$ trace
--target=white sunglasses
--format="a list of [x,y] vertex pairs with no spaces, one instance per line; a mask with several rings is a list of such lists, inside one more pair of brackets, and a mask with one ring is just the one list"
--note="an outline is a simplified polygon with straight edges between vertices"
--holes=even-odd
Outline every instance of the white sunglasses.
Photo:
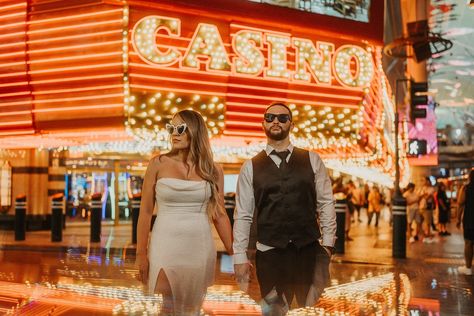
[[180,124],[175,126],[175,125],[168,123],[167,122],[165,129],[166,127],[166,131],[171,135],[175,133],[176,131],[177,135],[181,135],[185,132],[187,128],[187,124],[185,123]]

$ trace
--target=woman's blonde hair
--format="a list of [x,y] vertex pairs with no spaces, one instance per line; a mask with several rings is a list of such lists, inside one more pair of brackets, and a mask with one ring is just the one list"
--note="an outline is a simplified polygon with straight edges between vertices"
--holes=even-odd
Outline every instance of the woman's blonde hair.
[[[175,114],[175,115],[183,120],[187,127],[185,132],[188,136],[190,145],[188,153],[183,157],[183,161],[190,172],[190,168],[186,161],[190,160],[195,167],[196,172],[199,176],[210,184],[211,188],[211,196],[207,208],[207,212],[210,219],[215,219],[220,214],[224,213],[224,209],[220,200],[218,187],[219,173],[214,162],[207,128],[204,120],[200,113],[192,110],[183,110]],[[177,150],[173,148],[167,155],[173,155],[177,154]]]

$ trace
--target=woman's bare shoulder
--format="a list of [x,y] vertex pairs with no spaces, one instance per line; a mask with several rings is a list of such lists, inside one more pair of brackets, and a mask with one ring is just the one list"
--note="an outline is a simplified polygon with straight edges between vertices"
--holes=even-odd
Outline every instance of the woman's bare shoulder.
[[158,155],[154,155],[149,161],[148,168],[149,169],[157,171],[166,159],[162,157],[164,157],[164,155],[160,154],[156,154]]

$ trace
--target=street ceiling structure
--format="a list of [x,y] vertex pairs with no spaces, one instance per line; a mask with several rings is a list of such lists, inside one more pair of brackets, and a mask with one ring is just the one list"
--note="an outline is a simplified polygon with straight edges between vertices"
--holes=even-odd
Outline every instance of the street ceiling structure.
[[439,105],[436,110],[438,128],[443,128],[448,124],[456,128],[463,128],[465,124],[474,125],[474,45],[474,6],[469,4],[470,1],[448,0],[432,0],[430,12],[430,27],[432,31],[442,33],[444,37],[453,42],[453,47],[449,50],[433,57],[428,64],[430,90],[435,93],[434,99]]

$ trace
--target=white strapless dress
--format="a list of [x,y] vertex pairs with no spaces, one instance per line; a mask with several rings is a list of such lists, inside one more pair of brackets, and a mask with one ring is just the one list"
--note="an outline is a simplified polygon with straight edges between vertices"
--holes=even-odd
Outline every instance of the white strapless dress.
[[216,251],[207,212],[207,206],[211,193],[210,184],[205,181],[194,181],[171,178],[162,178],[157,181],[155,190],[158,213],[153,227],[149,244],[149,291],[154,292],[159,271],[163,270],[169,281],[172,290],[176,315],[198,315],[208,287],[213,285],[216,259]]

